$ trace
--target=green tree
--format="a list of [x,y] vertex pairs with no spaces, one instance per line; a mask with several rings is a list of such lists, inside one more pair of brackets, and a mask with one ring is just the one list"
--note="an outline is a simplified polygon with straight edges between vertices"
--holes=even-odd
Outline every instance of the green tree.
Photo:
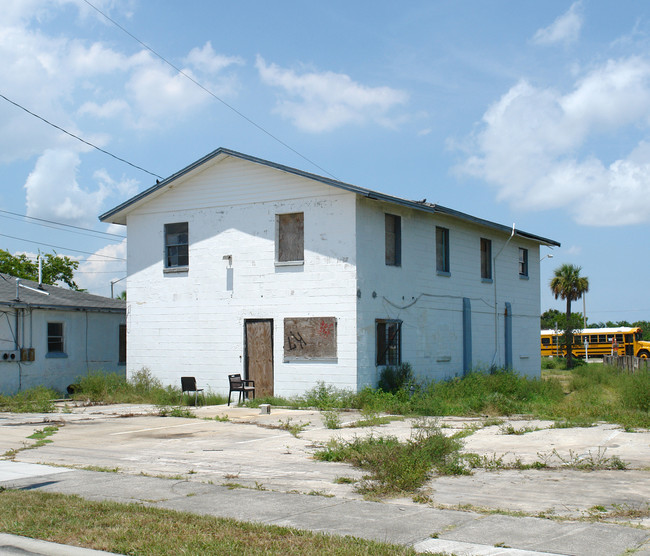
[[573,331],[571,313],[571,303],[581,298],[584,293],[588,292],[589,284],[588,278],[580,275],[581,267],[569,264],[564,264],[554,270],[554,276],[550,281],[550,287],[556,299],[560,298],[566,301],[565,329],[564,340],[565,338],[567,368],[572,368],[573,364],[572,343],[573,345]]
[[[64,283],[74,290],[80,290],[74,279],[74,271],[79,267],[79,262],[66,256],[61,256],[53,253],[42,254],[42,283],[47,284],[54,285],[58,283]],[[38,263],[31,260],[24,254],[17,255],[13,255],[8,251],[0,249],[0,272],[20,278],[34,281],[38,281]]]
[[[566,330],[566,315],[557,309],[549,309],[542,314],[540,320],[541,330],[548,329],[553,330],[557,327],[558,330]],[[572,313],[572,325],[573,329],[582,327],[583,320],[583,316],[581,312]]]

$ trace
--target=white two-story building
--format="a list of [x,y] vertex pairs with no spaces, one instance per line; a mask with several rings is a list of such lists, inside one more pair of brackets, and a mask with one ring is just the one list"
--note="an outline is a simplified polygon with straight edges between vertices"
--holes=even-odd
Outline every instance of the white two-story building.
[[165,383],[179,385],[181,375],[195,376],[200,386],[227,393],[227,374],[237,373],[256,381],[257,395],[295,395],[321,382],[353,390],[376,385],[382,367],[408,362],[419,379],[436,380],[459,376],[475,368],[508,367],[528,376],[540,375],[539,318],[540,312],[539,245],[558,246],[558,242],[432,204],[405,200],[221,148],[102,215],[100,220],[127,226],[128,241],[127,374],[146,367]]

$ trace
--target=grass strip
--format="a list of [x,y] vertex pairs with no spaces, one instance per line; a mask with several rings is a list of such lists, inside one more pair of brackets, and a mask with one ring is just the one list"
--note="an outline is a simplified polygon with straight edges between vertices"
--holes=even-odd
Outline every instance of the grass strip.
[[186,554],[227,555],[235,554],[258,555],[292,554],[311,555],[416,555],[414,551],[407,547],[349,537],[340,537],[314,533],[286,527],[270,526],[131,504],[88,501],[77,496],[29,491],[5,490],[0,492],[0,531],[54,542],[131,555],[179,555]]

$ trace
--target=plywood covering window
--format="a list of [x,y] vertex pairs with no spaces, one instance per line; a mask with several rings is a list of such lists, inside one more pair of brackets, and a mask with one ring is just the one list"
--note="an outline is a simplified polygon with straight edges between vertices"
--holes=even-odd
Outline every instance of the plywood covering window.
[[277,262],[285,263],[300,262],[304,262],[304,213],[300,212],[298,213],[280,214],[276,216],[277,224],[277,235],[276,248]]
[[450,273],[449,252],[449,229],[441,227],[436,227],[436,270],[441,273]]
[[48,344],[48,353],[63,353],[64,351],[63,323],[59,322],[47,322]]
[[164,228],[165,238],[165,268],[189,267],[189,245],[188,222],[177,223],[165,224]]
[[482,280],[492,280],[492,267],[491,244],[491,240],[484,238],[480,238],[481,276]]
[[333,317],[297,317],[284,319],[284,361],[301,360],[337,360],[337,319]]
[[400,216],[389,214],[385,214],[385,263],[389,266],[401,266],[401,220]]
[[390,320],[378,319],[376,322],[376,366],[392,366],[401,364],[401,326],[402,322],[398,320]]

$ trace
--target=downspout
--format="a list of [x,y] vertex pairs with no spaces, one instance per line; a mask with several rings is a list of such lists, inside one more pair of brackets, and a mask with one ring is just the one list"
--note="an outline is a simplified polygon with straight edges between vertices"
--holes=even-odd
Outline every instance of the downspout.
[[494,353],[492,363],[493,366],[497,360],[498,350],[498,315],[497,292],[497,272],[496,261],[515,234],[515,222],[513,224],[510,236],[495,257],[493,257],[493,273],[494,295]]

